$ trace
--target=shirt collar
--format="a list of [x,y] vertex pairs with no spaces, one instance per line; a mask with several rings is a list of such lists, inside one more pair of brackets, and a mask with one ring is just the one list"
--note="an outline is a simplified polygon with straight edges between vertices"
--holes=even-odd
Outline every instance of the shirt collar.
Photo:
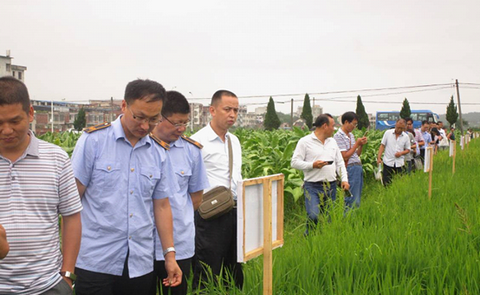
[[[320,142],[321,142],[316,136],[314,132],[312,132],[310,136],[315,140],[319,141]],[[327,139],[326,137],[324,144],[328,144],[326,143],[334,138],[331,137],[328,137]]]
[[174,146],[176,147],[183,148],[185,145],[184,140],[181,136],[179,139],[175,141],[170,143],[170,147]]
[[[211,122],[210,121],[206,127],[207,135],[207,136],[208,141],[213,141],[217,139],[217,138],[223,142],[223,141],[220,137],[213,129],[211,126]],[[230,136],[230,132],[228,131],[227,130],[226,137],[228,137]]]
[[[123,117],[123,114],[122,114],[113,122],[112,123],[113,131],[115,139],[116,140],[122,138],[125,140],[127,140],[121,121],[121,117]],[[151,143],[147,140],[148,135],[143,137],[137,142],[138,146],[141,146],[147,143]]]
[[[339,128],[337,132],[337,133],[341,133],[339,134],[345,137],[349,137],[347,138],[351,137],[345,133],[342,128]],[[348,133],[351,134],[351,133],[352,132]]]
[[29,130],[30,142],[25,152],[25,155],[31,155],[29,156],[39,157],[39,141],[35,136],[31,130]]

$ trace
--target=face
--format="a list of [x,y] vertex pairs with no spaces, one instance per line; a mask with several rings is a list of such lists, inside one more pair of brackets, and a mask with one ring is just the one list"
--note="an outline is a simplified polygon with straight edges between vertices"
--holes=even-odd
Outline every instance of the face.
[[210,112],[212,116],[212,122],[219,128],[224,131],[227,131],[236,121],[238,114],[239,109],[239,105],[238,98],[230,96],[223,95],[221,99],[216,105],[210,106]]
[[349,132],[351,132],[356,128],[358,124],[358,120],[355,119],[351,122],[346,121],[344,125],[346,130]]
[[333,118],[330,118],[329,116],[329,123],[323,125],[325,129],[324,130],[327,137],[331,137],[333,135],[334,131],[334,126],[335,124]]
[[413,121],[407,121],[406,128],[407,126],[407,130],[413,130]]
[[442,123],[438,123],[438,126],[439,128],[443,128],[444,124],[443,126],[443,121]]
[[19,102],[18,104],[4,105],[0,107],[0,152],[23,152],[27,147],[29,143],[29,138],[28,134],[29,128],[29,123],[33,121],[34,115],[34,111],[31,105],[28,114],[23,110],[22,106]]
[[427,123],[421,126],[422,133],[423,132],[424,132],[428,130],[429,126],[429,124]]
[[178,140],[181,135],[186,131],[188,125],[189,119],[189,114],[176,113],[166,118],[163,118],[161,122],[156,126],[153,132],[157,136],[164,141],[168,143]]
[[163,103],[160,101],[150,102],[140,99],[139,100],[135,100],[128,106],[124,100],[122,103],[122,110],[124,114],[122,118],[122,124],[126,137],[131,141],[137,141],[151,132],[159,121],[161,117],[160,115]]
[[396,123],[395,128],[395,133],[399,135],[400,134],[404,131],[406,130],[406,125],[404,121],[400,121]]

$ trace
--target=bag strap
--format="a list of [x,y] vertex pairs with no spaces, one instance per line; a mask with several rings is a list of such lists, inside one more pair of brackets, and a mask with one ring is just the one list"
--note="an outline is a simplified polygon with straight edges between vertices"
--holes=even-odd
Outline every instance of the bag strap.
[[233,157],[232,146],[230,136],[227,136],[228,145],[229,161],[229,189],[231,189],[231,184],[233,165]]

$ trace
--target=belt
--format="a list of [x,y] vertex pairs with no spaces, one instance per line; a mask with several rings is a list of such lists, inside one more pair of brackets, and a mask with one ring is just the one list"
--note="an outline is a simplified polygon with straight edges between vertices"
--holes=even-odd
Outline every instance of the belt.
[[347,167],[356,166],[362,166],[362,163],[360,162],[355,162],[357,163],[352,163],[347,165]]
[[336,182],[337,181],[330,181],[332,182],[326,181],[322,181],[314,182],[306,181],[306,183],[317,184],[323,185],[327,185],[327,186],[332,184]]

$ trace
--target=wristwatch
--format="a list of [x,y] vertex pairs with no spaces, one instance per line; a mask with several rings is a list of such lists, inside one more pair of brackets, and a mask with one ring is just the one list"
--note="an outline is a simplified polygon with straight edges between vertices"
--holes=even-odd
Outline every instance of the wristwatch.
[[171,252],[176,252],[175,248],[173,247],[169,247],[167,248],[163,251],[163,255],[165,258],[165,255]]
[[73,273],[69,271],[61,271],[60,274],[63,277],[69,278],[73,283],[76,279],[76,275]]

